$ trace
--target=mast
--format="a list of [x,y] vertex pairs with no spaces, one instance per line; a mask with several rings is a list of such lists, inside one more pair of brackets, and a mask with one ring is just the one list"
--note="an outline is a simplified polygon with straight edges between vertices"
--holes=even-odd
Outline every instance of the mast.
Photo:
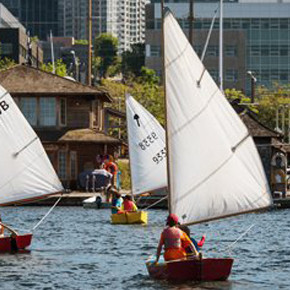
[[223,0],[220,0],[220,19],[219,36],[219,86],[221,91],[223,92]]
[[92,59],[92,0],[88,0],[88,64],[87,79],[87,83],[90,87],[91,83],[91,77]]
[[193,13],[193,0],[190,0],[189,7],[189,36],[188,38],[191,45],[192,47],[193,45],[193,22],[194,18]]
[[162,61],[162,71],[163,69],[162,79],[164,91],[164,98],[165,118],[165,129],[166,141],[167,161],[167,172],[168,192],[168,206],[169,214],[173,213],[172,212],[171,195],[170,169],[170,163],[168,151],[169,147],[169,144],[168,139],[169,139],[167,127],[167,122],[168,124],[167,117],[167,105],[166,84],[166,74],[165,63],[165,59],[164,38],[165,40],[164,33],[164,0],[161,0],[161,14],[162,24],[161,35],[162,33],[161,41]]

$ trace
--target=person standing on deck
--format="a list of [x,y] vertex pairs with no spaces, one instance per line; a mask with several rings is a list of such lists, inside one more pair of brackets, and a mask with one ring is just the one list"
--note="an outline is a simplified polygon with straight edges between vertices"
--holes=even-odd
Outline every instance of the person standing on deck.
[[116,163],[115,164],[114,159],[112,155],[107,155],[104,161],[104,169],[111,173],[113,175],[112,180],[112,184],[114,187],[116,177],[118,172],[118,167]]
[[185,232],[184,232],[178,228],[178,216],[174,214],[170,214],[167,218],[167,227],[163,231],[160,238],[159,244],[157,250],[156,259],[156,263],[158,262],[161,252],[163,245],[165,249],[164,257],[165,261],[183,259],[181,258],[186,258],[187,254],[183,246],[184,242],[189,245],[194,255],[198,256],[198,253],[194,246]]

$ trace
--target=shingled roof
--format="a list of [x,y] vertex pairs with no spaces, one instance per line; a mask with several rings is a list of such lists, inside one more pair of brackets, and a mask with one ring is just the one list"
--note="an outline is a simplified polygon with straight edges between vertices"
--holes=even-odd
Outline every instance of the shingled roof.
[[70,96],[96,96],[106,102],[112,102],[113,100],[109,93],[106,91],[97,87],[88,86],[72,80],[61,77],[55,74],[49,73],[39,69],[24,65],[18,65],[9,69],[0,71],[0,84],[14,96],[27,94],[28,95],[55,95],[59,96],[63,95]]
[[278,132],[271,129],[267,127],[257,120],[250,112],[246,112],[246,113],[240,115],[241,118],[247,127],[252,137],[274,137],[278,138],[283,136]]
[[95,131],[95,130],[87,128],[88,129],[83,129],[71,130],[69,131],[61,137],[58,141],[61,142],[88,142],[97,143],[116,144],[120,144],[123,142],[119,140],[100,132]]

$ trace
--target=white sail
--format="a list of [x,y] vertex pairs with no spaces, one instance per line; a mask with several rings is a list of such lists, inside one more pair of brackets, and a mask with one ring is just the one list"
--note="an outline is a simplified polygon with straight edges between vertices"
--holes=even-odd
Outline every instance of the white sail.
[[135,195],[150,191],[167,187],[166,159],[165,136],[165,132],[163,128],[155,118],[141,105],[131,96],[127,94],[126,99],[126,109],[127,121],[128,135],[129,151],[131,174],[132,190]]
[[0,85],[0,140],[1,144],[0,149],[0,205],[32,199],[62,191],[63,188],[51,164],[39,139],[17,106],[9,93]]
[[171,211],[181,217],[183,223],[194,223],[251,211],[269,206],[272,201],[268,185],[259,155],[246,127],[228,102],[206,70],[198,86],[198,81],[201,77],[204,67],[183,33],[177,22],[171,13],[167,10],[164,25],[164,44],[166,80],[168,137],[168,156],[170,164],[170,187]]

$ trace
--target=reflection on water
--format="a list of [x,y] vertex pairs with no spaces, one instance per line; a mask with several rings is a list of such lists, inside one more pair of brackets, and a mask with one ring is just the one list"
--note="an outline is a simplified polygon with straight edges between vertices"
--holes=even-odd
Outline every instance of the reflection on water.
[[[288,288],[290,284],[290,250],[288,246],[290,239],[289,223],[290,211],[274,211],[261,214],[252,214],[207,224],[192,226],[191,231],[196,239],[206,232],[206,242],[204,246],[204,256],[221,257],[231,256],[235,258],[232,274],[229,281],[209,283],[189,283],[176,285],[163,281],[155,281],[149,278],[145,266],[145,261],[149,255],[154,254],[165,219],[167,212],[159,210],[150,210],[149,215],[149,222],[148,226],[132,225],[110,225],[110,210],[84,209],[80,207],[57,207],[44,223],[35,232],[30,251],[24,253],[0,255],[1,285],[1,290],[12,289],[121,289],[267,289]],[[20,229],[22,232],[32,228],[47,211],[48,207],[8,207],[1,210],[3,221]],[[227,248],[246,230],[254,223],[255,227],[232,248]]]

